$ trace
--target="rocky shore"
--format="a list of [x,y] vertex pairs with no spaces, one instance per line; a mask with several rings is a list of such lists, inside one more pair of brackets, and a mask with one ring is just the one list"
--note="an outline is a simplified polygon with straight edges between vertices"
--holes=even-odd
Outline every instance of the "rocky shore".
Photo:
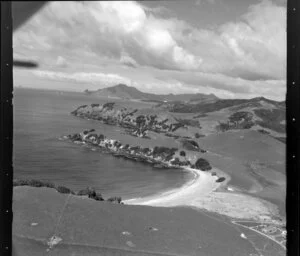
[[207,160],[203,158],[199,158],[195,160],[189,159],[186,158],[185,153],[177,148],[170,148],[162,146],[156,146],[153,148],[146,148],[138,146],[130,146],[129,144],[123,145],[120,141],[108,138],[107,138],[102,134],[97,135],[94,129],[86,130],[80,133],[76,133],[62,137],[71,141],[78,144],[87,144],[91,146],[100,148],[105,151],[110,153],[116,157],[120,157],[149,164],[156,168],[191,168],[203,171],[208,171],[212,169],[211,165]]
[[164,133],[172,136],[172,132],[175,132],[178,128],[186,127],[187,123],[186,120],[181,120],[177,119],[171,120],[163,116],[159,116],[154,114],[148,114],[146,115],[139,113],[138,109],[130,109],[117,105],[113,102],[109,102],[102,105],[97,104],[85,105],[80,106],[75,110],[70,113],[73,115],[82,118],[97,120],[109,125],[117,125],[122,127],[126,130],[127,134],[138,137],[144,138],[148,138],[148,132],[150,131],[158,133]]

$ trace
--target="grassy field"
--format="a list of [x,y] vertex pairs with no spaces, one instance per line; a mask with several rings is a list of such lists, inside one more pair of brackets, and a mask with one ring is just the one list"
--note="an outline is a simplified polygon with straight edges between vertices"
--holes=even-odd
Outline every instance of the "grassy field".
[[285,215],[285,198],[286,186],[285,163],[285,144],[282,143],[267,135],[255,131],[247,130],[242,130],[238,131],[231,131],[224,133],[211,135],[197,140],[201,146],[210,151],[206,154],[206,158],[216,167],[228,173],[231,177],[230,184],[243,189],[245,193],[253,194],[257,196],[271,201],[279,206],[281,214]]
[[50,253],[54,255],[166,255],[178,255],[213,256],[226,255],[231,256],[254,255],[259,252],[266,256],[271,256],[283,255],[283,250],[270,240],[250,231],[246,239],[241,236],[241,228],[232,224],[229,220],[219,215],[186,208],[165,208],[141,206],[133,206],[113,204],[106,202],[100,202],[71,195],[61,194],[50,188],[35,188],[23,186],[14,188],[14,199],[13,208],[14,212],[13,231],[13,239],[14,255],[44,255]]

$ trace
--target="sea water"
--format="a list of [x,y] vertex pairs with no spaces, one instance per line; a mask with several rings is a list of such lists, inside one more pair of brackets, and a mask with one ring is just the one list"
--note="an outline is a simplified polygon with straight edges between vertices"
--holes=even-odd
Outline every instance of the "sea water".
[[115,157],[98,151],[93,151],[89,148],[59,139],[61,136],[97,127],[105,134],[105,130],[112,129],[121,129],[118,127],[108,126],[97,121],[82,119],[69,114],[79,106],[85,104],[97,103],[104,104],[106,100],[74,92],[64,92],[18,88],[14,88],[14,103],[13,153],[14,178],[23,179],[35,179],[52,182],[56,185],[63,185],[75,191],[88,187],[93,187],[105,197],[120,196],[124,199],[147,196],[162,191],[181,186],[190,178],[189,174],[177,169],[157,169],[142,163]]

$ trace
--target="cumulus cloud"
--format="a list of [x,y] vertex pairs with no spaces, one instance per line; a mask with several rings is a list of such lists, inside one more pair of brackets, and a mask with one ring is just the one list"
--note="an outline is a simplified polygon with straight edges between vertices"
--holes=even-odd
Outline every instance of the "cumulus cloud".
[[[57,67],[64,67],[68,69],[76,62],[96,65],[105,62],[109,63],[113,61],[118,64],[138,68],[142,67],[160,70],[159,75],[164,73],[161,84],[168,92],[170,83],[168,79],[173,78],[178,88],[193,90],[198,87],[202,89],[208,87],[228,95],[253,95],[257,93],[268,94],[272,97],[278,97],[278,93],[284,93],[286,70],[286,9],[284,5],[278,3],[284,0],[264,0],[257,4],[250,6],[246,13],[232,22],[228,22],[215,29],[200,29],[179,18],[163,18],[164,8],[148,8],[141,2],[124,1],[74,2],[51,2],[22,28],[14,34],[14,48],[19,52],[24,52],[40,56],[40,60],[45,62],[52,58],[52,63],[56,63]],[[88,79],[95,81],[106,81],[107,75],[102,76],[98,73],[84,78],[76,73],[76,81],[82,81]],[[71,79],[68,74],[57,73],[60,78]],[[68,56],[72,56],[72,62],[67,63]],[[117,79],[131,79],[121,76]],[[56,76],[47,74],[49,78]],[[213,3],[215,1],[204,0]]]
[[138,64],[133,58],[128,55],[128,54],[125,53],[121,55],[120,62],[121,63],[124,65],[134,68],[135,68],[139,65]]
[[249,10],[242,18],[242,22],[224,24],[220,29],[221,32],[220,36],[222,41],[228,48],[228,49],[232,54],[234,62],[233,61],[232,71],[228,70],[227,74],[234,74],[237,76],[241,76],[248,71],[256,75],[257,79],[260,77],[265,78],[271,78],[280,79],[285,78],[286,46],[286,11],[285,7],[274,5],[270,0],[266,0],[256,5],[250,6]]
[[[179,45],[174,39],[168,30],[160,27],[152,17],[146,15],[145,7],[136,2],[126,1],[100,1],[98,2],[50,2],[31,22],[26,28],[25,26],[23,33],[16,34],[15,38],[16,42],[22,41],[22,45],[27,44],[30,40],[36,44],[32,47],[44,46],[49,48],[60,47],[68,51],[72,49],[77,50],[82,48],[88,51],[96,52],[99,56],[103,55],[118,59],[124,49],[132,56],[138,56],[137,61],[143,65],[155,66],[160,62],[164,64],[156,66],[159,68],[172,69],[196,69],[201,63],[201,58],[194,55]],[[71,38],[76,38],[76,40],[71,40]]]
[[184,21],[174,18],[165,19],[156,17],[154,13],[146,14],[147,8],[139,3],[130,1],[70,2],[52,2],[35,17],[25,30],[15,36],[15,43],[28,48],[39,48],[47,50],[57,47],[67,51],[81,52],[83,51],[96,53],[99,57],[106,56],[119,60],[124,50],[140,65],[152,66],[162,69],[189,70],[198,70],[204,72],[218,72],[232,76],[254,80],[259,79],[281,79],[285,77],[286,35],[286,9],[268,0],[265,0],[258,4],[251,6],[246,14],[241,17],[240,21],[227,23],[215,30],[206,30],[196,28]]
[[216,72],[228,75],[234,77],[240,77],[251,80],[285,79],[286,67],[286,8],[276,4],[268,0],[264,0],[258,4],[250,6],[247,12],[234,22],[229,22],[224,24],[216,29],[206,29],[196,28],[181,20],[173,19],[159,21],[161,24],[169,30],[175,40],[184,48],[188,49],[195,56],[200,56],[202,60],[202,65],[199,65],[198,70],[202,72]]

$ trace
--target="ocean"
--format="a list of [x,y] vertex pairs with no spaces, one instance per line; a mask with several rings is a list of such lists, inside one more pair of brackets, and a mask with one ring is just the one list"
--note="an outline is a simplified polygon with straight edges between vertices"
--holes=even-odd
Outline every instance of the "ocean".
[[96,127],[104,134],[112,129],[121,129],[113,126],[109,126],[93,120],[85,120],[73,116],[69,113],[79,106],[85,104],[98,103],[102,104],[108,101],[101,99],[75,92],[64,92],[19,88],[14,88],[14,123],[13,156],[14,178],[21,179],[35,179],[52,182],[56,185],[62,185],[76,191],[92,186],[106,198],[112,196],[120,196],[124,199],[143,197],[181,186],[191,178],[190,174],[177,169],[157,169],[145,164],[115,157],[98,151],[93,151],[89,148],[58,139],[62,136]]

